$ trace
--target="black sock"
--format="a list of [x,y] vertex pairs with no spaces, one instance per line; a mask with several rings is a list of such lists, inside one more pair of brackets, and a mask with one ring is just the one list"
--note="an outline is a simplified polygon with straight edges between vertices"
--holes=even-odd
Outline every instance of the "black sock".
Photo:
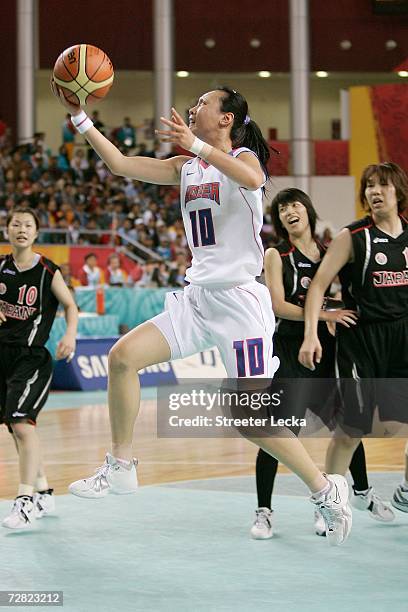
[[362,442],[360,442],[353,455],[350,465],[350,471],[352,476],[353,482],[353,489],[357,491],[364,491],[369,488],[366,465],[365,450]]
[[259,449],[256,461],[256,481],[258,500],[258,507],[262,507],[271,508],[271,500],[273,488],[278,466],[278,460],[261,449]]

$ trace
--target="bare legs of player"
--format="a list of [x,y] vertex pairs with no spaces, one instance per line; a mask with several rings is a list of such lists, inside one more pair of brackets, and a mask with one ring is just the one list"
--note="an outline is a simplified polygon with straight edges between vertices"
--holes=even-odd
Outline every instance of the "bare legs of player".
[[[42,461],[42,459],[40,456],[40,463],[38,469],[34,490],[40,491],[44,491],[49,489],[48,481],[46,475]],[[19,450],[18,441],[16,436],[13,431],[12,437],[14,441],[17,452],[19,455]]]
[[268,453],[273,456],[299,477],[308,487],[313,494],[320,491],[327,485],[327,481],[323,474],[315,464],[300,441],[297,437],[285,437],[251,439],[251,441]]
[[[109,384],[108,391],[109,411],[112,435],[112,453],[114,457],[130,461],[132,457],[132,443],[134,424],[139,411],[140,399],[140,384],[137,372],[142,368],[169,360],[171,356],[170,348],[165,338],[158,328],[152,323],[146,322],[127,334],[115,344],[109,355]],[[300,441],[295,437],[291,438],[262,439],[252,440],[256,444],[275,457],[301,478],[313,493],[320,491],[327,485],[327,480],[313,462]]]
[[114,457],[124,459],[128,461],[132,461],[132,444],[134,424],[139,411],[140,401],[140,383],[137,373],[142,368],[169,360],[171,356],[170,348],[166,339],[157,327],[152,323],[146,322],[131,331],[118,341],[111,350],[109,354],[109,373],[108,396],[109,410],[112,438],[112,453]]
[[18,450],[19,460],[20,482],[18,495],[28,495],[32,496],[34,488],[41,464],[41,460],[40,441],[35,426],[28,423],[20,422],[11,424],[13,432],[13,436]]
[[328,473],[335,473],[345,475],[349,468],[353,455],[361,440],[361,438],[351,438],[342,433],[339,435],[334,435],[330,441],[327,451],[326,458],[326,468]]

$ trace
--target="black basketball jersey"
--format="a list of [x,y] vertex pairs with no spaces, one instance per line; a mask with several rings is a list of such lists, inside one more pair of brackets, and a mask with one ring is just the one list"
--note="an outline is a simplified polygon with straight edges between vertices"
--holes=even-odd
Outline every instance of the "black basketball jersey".
[[[288,242],[284,241],[275,247],[281,256],[282,266],[283,283],[285,295],[285,301],[292,303],[303,308],[305,304],[306,295],[310,284],[321,262],[314,262],[309,259],[300,251]],[[276,329],[279,335],[303,336],[304,332],[304,322],[284,319],[278,319]],[[316,243],[322,258],[326,250],[320,243]],[[321,322],[319,322],[319,331],[321,326]]]
[[54,320],[58,305],[58,301],[51,290],[52,279],[58,267],[51,261],[41,256],[38,262],[30,270],[20,271],[16,266],[13,258],[11,254],[0,257],[0,309],[5,315],[7,319],[0,327],[0,345],[5,344],[24,346],[44,346],[48,338],[51,327]]
[[361,322],[394,320],[408,316],[408,222],[401,216],[403,231],[396,239],[385,233],[375,225],[372,216],[368,216],[347,226],[351,234],[354,253],[354,261],[346,265],[340,273],[343,297],[346,307],[357,309]]

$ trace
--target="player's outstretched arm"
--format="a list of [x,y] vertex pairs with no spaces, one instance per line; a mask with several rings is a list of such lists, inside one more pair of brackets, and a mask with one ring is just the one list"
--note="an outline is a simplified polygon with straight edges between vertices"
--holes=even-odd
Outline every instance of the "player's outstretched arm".
[[[167,160],[162,160],[140,156],[130,157],[126,156],[98,130],[92,125],[83,135],[99,156],[105,163],[113,174],[156,184],[169,184],[171,185],[180,183],[180,174],[182,165],[190,158],[186,156],[177,156]],[[59,87],[51,79],[51,88],[53,93],[64,107],[70,112],[73,117],[77,116],[84,111],[79,106],[73,105],[67,102]]]
[[[200,152],[199,156],[208,162],[242,187],[251,190],[255,190],[261,187],[265,181],[264,173],[256,156],[252,153],[244,152],[235,158],[228,154],[206,143]],[[155,132],[159,135],[162,142],[170,142],[175,144],[198,155],[198,154],[194,149],[194,143],[196,138],[179,113],[172,107],[171,114],[171,120],[161,117],[162,123],[167,126],[168,130],[158,130]]]
[[75,352],[78,320],[78,310],[74,300],[62,276],[61,272],[57,270],[54,275],[51,286],[51,290],[59,302],[63,305],[65,312],[65,317],[67,325],[66,333],[57,345],[56,358],[61,359],[67,358],[67,362],[71,360]]

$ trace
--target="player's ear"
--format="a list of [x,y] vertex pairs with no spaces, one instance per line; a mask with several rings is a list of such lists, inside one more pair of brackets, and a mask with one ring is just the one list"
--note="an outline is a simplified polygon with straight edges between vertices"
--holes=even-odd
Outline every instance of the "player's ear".
[[234,115],[232,112],[228,112],[222,114],[220,121],[222,127],[227,127],[231,126],[232,127],[234,120]]

